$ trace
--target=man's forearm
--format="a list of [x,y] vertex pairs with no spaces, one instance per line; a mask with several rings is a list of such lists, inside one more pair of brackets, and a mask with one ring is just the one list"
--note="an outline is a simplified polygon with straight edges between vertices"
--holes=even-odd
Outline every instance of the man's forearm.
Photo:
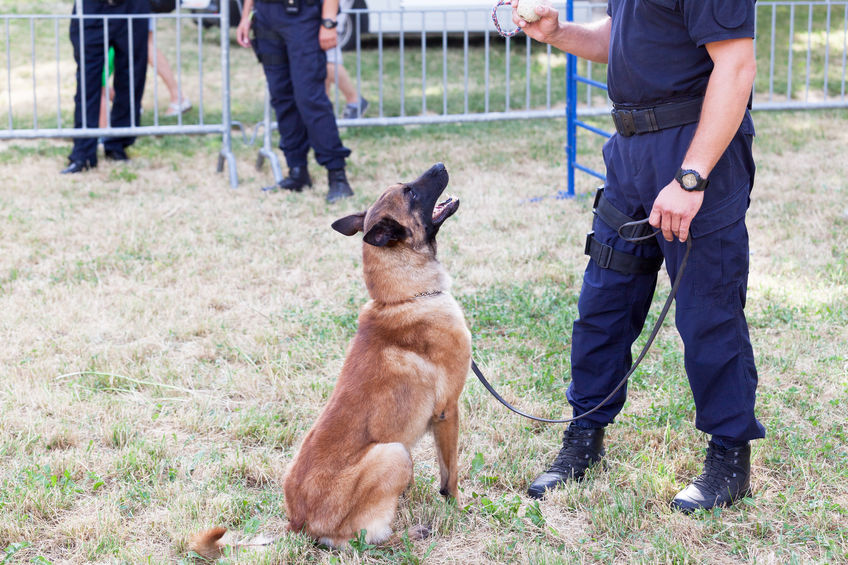
[[756,68],[753,52],[753,41],[746,39],[717,42],[706,46],[715,64],[706,91],[699,124],[682,164],[683,169],[696,169],[702,176],[707,177],[724,152],[736,133],[743,118],[752,89]]
[[322,18],[336,20],[338,15],[339,9],[339,0],[324,0],[322,4]]
[[556,9],[545,3],[534,8],[539,19],[530,23],[518,15],[516,5],[513,1],[513,22],[517,25],[530,37],[538,41],[547,43],[564,51],[595,62],[606,63],[608,60],[611,24],[611,20],[608,16],[597,22],[589,24],[577,24],[560,20]]
[[249,17],[252,10],[253,10],[254,0],[244,0],[242,8],[242,18]]
[[608,17],[603,20],[589,24],[577,24],[570,22],[559,21],[559,29],[551,38],[550,44],[563,51],[594,62],[604,63],[608,62],[611,21]]

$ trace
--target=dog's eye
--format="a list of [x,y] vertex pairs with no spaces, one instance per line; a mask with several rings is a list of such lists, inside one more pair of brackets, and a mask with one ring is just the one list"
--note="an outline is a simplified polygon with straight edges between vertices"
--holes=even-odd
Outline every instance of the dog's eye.
[[410,186],[406,186],[404,189],[404,193],[408,195],[409,195],[412,200],[416,200],[417,198],[417,194]]

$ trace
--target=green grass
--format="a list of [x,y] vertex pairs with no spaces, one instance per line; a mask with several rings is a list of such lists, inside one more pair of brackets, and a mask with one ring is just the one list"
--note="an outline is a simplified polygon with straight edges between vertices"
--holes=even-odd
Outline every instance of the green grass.
[[[356,540],[347,552],[330,551],[285,532],[281,485],[287,463],[330,393],[364,300],[358,238],[343,238],[328,228],[334,218],[367,206],[386,185],[444,159],[452,176],[450,191],[462,199],[461,210],[440,233],[440,252],[472,331],[476,358],[501,393],[523,409],[552,418],[568,413],[569,342],[583,266],[582,243],[590,222],[592,179],[581,174],[575,200],[552,198],[564,185],[562,120],[511,123],[508,145],[501,124],[349,129],[342,136],[354,151],[349,172],[357,196],[337,206],[324,204],[322,178],[311,192],[265,196],[256,189],[270,174],[253,170],[254,148],[235,144],[243,186],[230,191],[223,175],[212,175],[217,142],[210,138],[145,138],[136,142],[129,165],[109,164],[73,179],[55,176],[63,156],[62,145],[45,140],[1,147],[0,234],[6,247],[0,286],[3,340],[0,368],[0,505],[4,512],[0,544],[11,562],[188,562],[189,534],[217,523],[240,532],[280,535],[270,549],[231,552],[226,563],[314,562],[319,563],[575,562],[696,563],[713,561],[827,563],[848,559],[846,373],[845,212],[840,205],[848,189],[839,155],[848,114],[832,112],[756,114],[758,175],[749,222],[753,251],[748,313],[760,377],[758,412],[769,437],[754,444],[754,496],[732,508],[686,517],[670,512],[667,501],[700,470],[705,438],[693,429],[694,409],[683,369],[681,345],[669,322],[630,383],[628,402],[608,436],[607,468],[537,504],[523,495],[526,485],[556,453],[562,428],[532,423],[504,411],[471,376],[462,397],[460,500],[446,504],[437,493],[437,468],[429,439],[415,450],[415,477],[399,506],[396,543],[375,547]],[[586,138],[580,158],[598,167],[599,139]],[[403,533],[422,523],[434,533],[424,541],[410,541]],[[669,287],[662,279],[649,325]]]
[[[317,187],[301,194],[259,194],[271,172],[253,169],[257,149],[234,140],[241,188],[229,190],[225,176],[212,174],[220,142],[216,136],[139,138],[126,165],[106,162],[84,176],[58,177],[70,142],[42,140],[0,144],[0,510],[0,563],[189,562],[190,533],[214,525],[279,536],[269,550],[230,552],[228,563],[705,563],[838,563],[848,560],[848,354],[848,271],[845,149],[848,112],[756,113],[758,173],[748,220],[753,258],[747,310],[760,378],[757,412],[769,435],[754,444],[753,496],[732,508],[685,517],[668,510],[669,499],[700,470],[706,438],[694,430],[694,408],[683,368],[682,346],[669,321],[629,385],[628,403],[608,433],[607,468],[539,503],[524,496],[525,485],[556,455],[562,428],[531,423],[506,411],[470,376],[462,396],[460,499],[453,505],[437,494],[438,469],[429,439],[415,449],[415,479],[399,503],[396,542],[376,548],[356,539],[348,552],[331,551],[284,531],[282,479],[299,443],[329,396],[366,296],[358,238],[344,238],[328,227],[336,217],[366,208],[387,184],[416,176],[434,162],[445,161],[462,207],[440,233],[440,253],[472,332],[475,357],[497,388],[519,407],[550,418],[567,414],[570,336],[585,258],[582,253],[595,179],[578,174],[578,198],[555,199],[564,186],[564,120],[412,127],[351,128],[341,133],[353,153],[347,170],[357,195],[332,207],[322,201],[326,186],[315,162],[310,163]],[[249,124],[262,117],[255,88],[262,75],[250,51],[233,47],[237,79],[234,114]],[[427,109],[441,112],[441,55],[439,41],[429,44]],[[407,45],[407,113],[420,110],[420,52]],[[510,108],[523,107],[524,42],[513,41]],[[472,109],[485,104],[479,45],[471,44]],[[600,138],[581,133],[579,161],[600,169]],[[449,112],[462,111],[461,74],[449,73]],[[504,90],[504,46],[493,54],[492,92]],[[364,52],[366,89],[376,93],[377,70],[373,51]],[[403,533],[421,523],[431,527],[431,538],[413,542]],[[669,287],[662,279],[647,324],[652,324]],[[544,69],[534,46],[533,85],[543,85]],[[805,13],[797,12],[795,45],[804,45]],[[399,113],[398,91],[386,94],[385,114]],[[758,55],[762,82],[765,28],[761,16]],[[28,46],[28,28],[12,29],[16,45]],[[69,12],[64,2],[43,2],[43,11]],[[788,11],[778,8],[779,30],[788,29]],[[449,65],[462,68],[462,53],[450,52]],[[216,30],[207,30],[205,43],[216,46]],[[38,51],[51,50],[52,28]],[[72,75],[64,75],[63,92],[73,87]],[[592,124],[609,129],[609,119],[596,118]],[[493,110],[507,102],[491,94]],[[532,106],[545,103],[534,91]]]

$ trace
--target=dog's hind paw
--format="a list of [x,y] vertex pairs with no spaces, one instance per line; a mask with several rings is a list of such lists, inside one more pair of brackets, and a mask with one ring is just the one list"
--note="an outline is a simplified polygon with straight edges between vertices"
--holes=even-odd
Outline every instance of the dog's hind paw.
[[427,538],[431,535],[431,531],[430,527],[422,524],[420,524],[407,529],[408,535],[410,540],[419,541]]

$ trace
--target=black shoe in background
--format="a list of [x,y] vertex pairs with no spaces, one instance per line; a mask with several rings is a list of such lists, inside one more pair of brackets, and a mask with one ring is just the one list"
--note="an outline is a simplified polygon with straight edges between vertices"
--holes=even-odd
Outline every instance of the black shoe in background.
[[672,508],[688,514],[700,509],[709,509],[719,506],[728,506],[740,499],[750,495],[750,444],[733,448],[725,448],[710,440],[704,465],[704,472],[693,480],[691,484],[675,496],[671,503]]
[[106,158],[112,161],[129,161],[130,159],[124,149],[120,148],[116,149],[107,149],[103,152]]
[[335,169],[331,170],[328,170],[328,182],[329,186],[326,201],[330,203],[334,202],[340,199],[352,196],[353,192],[347,180],[344,169]]
[[97,165],[90,165],[89,162],[79,161],[70,160],[68,165],[60,171],[60,174],[74,174],[83,172],[87,170],[96,166]]
[[303,188],[312,186],[312,181],[310,177],[306,166],[297,166],[289,168],[289,175],[276,184],[261,188],[265,192],[275,192],[278,190],[287,190],[295,192],[301,192]]
[[601,460],[605,453],[603,443],[605,428],[583,428],[571,423],[564,433],[563,440],[563,446],[549,469],[537,477],[528,488],[528,496],[537,499],[543,498],[547,490],[556,488],[571,480],[580,481],[591,466]]

